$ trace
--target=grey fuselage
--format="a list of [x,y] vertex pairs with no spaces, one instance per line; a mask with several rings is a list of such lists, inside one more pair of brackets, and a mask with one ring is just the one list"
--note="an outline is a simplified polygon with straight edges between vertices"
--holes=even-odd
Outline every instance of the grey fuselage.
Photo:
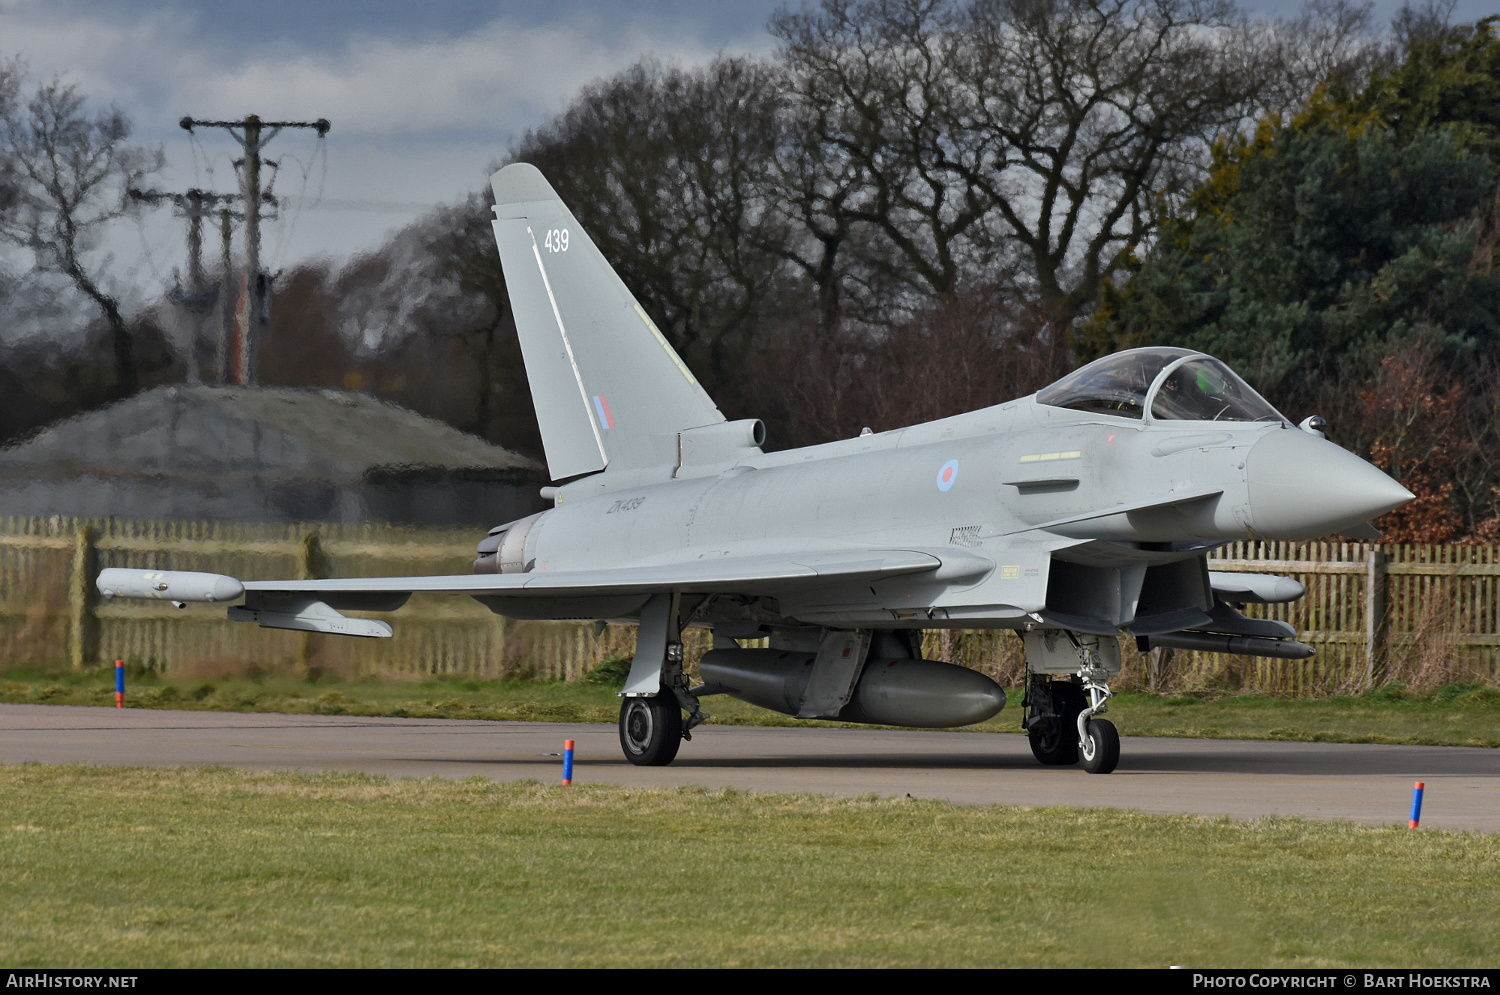
[[[557,489],[555,507],[538,518],[526,542],[526,570],[546,572],[672,565],[715,558],[860,549],[931,550],[959,563],[930,574],[793,592],[755,604],[750,614],[794,623],[871,628],[958,626],[1020,627],[1046,609],[1052,560],[1124,573],[1128,589],[1131,569],[1199,559],[1209,547],[1249,535],[1292,538],[1327,532],[1330,518],[1357,523],[1366,508],[1329,507],[1329,488],[1317,486],[1315,470],[1374,468],[1329,442],[1280,422],[1162,422],[1045,406],[1031,397],[904,429],[767,455],[754,450],[732,463],[594,475]],[[1267,469],[1268,484],[1313,472],[1301,497],[1254,486],[1251,480],[1267,438],[1277,439],[1275,458],[1299,464]],[[1128,603],[1096,614],[1114,631],[1132,622]],[[1320,506],[1312,521],[1295,522],[1299,503]],[[1274,527],[1257,528],[1257,513]]]

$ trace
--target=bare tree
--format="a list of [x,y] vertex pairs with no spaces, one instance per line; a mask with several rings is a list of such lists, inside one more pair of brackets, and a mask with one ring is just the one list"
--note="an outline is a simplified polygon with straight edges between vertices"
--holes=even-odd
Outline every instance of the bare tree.
[[1403,56],[1417,45],[1437,41],[1448,33],[1458,0],[1423,0],[1418,4],[1404,3],[1391,20],[1391,33],[1399,54]]
[[1157,201],[1186,191],[1205,163],[1207,140],[1238,125],[1260,81],[1253,54],[1228,50],[1224,43],[1241,21],[1232,4],[1221,0],[983,0],[973,6],[965,25],[966,44],[957,73],[964,85],[965,104],[953,124],[976,150],[977,168],[965,175],[965,183],[984,192],[1004,222],[1003,234],[1023,246],[1041,310],[1063,329],[1094,302],[1101,283],[1123,264],[1122,251],[1139,244],[1155,230]]
[[1099,285],[1122,264],[1122,251],[1151,235],[1158,196],[1183,190],[1202,167],[1209,138],[1240,123],[1263,75],[1254,55],[1226,45],[1245,22],[1228,0],[826,0],[818,10],[778,14],[771,29],[784,42],[781,55],[807,119],[816,124],[830,170],[818,183],[841,196],[837,206],[846,218],[879,230],[890,248],[886,264],[904,275],[918,297],[953,295],[968,282],[1009,282],[1033,301],[1052,326],[1065,329],[1094,302]]
[[[1258,52],[1262,57],[1262,87],[1254,102],[1259,115],[1277,114],[1284,118],[1299,112],[1320,86],[1339,98],[1361,91],[1375,73],[1399,63],[1399,52],[1380,40],[1372,18],[1373,3],[1356,0],[1308,0],[1295,18],[1259,20],[1245,23],[1233,45],[1240,50]],[[1407,6],[1397,18],[1410,12]]]
[[959,89],[953,72],[960,35],[954,29],[959,7],[944,0],[827,0],[817,11],[779,12],[770,28],[784,42],[780,58],[797,101],[799,174],[789,196],[825,246],[834,233],[846,236],[853,226],[867,226],[881,233],[888,252],[865,252],[864,269],[884,270],[889,284],[906,286],[920,297],[953,294],[966,272],[966,256],[974,249],[973,230],[992,206],[983,191],[963,182],[963,173],[979,168],[971,149],[955,141],[949,105]]
[[39,86],[29,100],[22,101],[20,91],[26,72],[17,60],[0,67],[0,152],[4,199],[0,206],[0,238],[29,251],[37,268],[62,274],[101,310],[110,332],[118,391],[128,395],[136,390],[140,381],[128,327],[117,298],[104,288],[100,273],[86,260],[103,230],[130,210],[126,191],[163,166],[163,153],[130,144],[131,122],[117,107],[90,115],[76,86],[57,79]]

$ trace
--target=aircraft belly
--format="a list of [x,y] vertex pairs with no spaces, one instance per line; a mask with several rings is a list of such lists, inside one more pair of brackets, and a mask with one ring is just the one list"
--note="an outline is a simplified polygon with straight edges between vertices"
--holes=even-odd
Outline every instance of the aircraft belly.
[[1076,540],[1050,538],[1041,540],[996,540],[973,552],[994,561],[995,567],[981,576],[956,582],[938,582],[917,574],[894,577],[868,584],[829,585],[793,592],[779,599],[782,613],[806,622],[828,625],[955,625],[1012,627],[1023,623],[1029,614],[1045,608],[1052,552],[1078,544]]

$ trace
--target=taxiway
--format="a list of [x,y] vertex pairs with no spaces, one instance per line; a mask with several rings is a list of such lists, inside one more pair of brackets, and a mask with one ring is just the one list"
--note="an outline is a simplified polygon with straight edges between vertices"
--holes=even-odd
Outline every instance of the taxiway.
[[968,804],[1096,806],[1247,819],[1270,815],[1405,825],[1414,780],[1426,782],[1423,827],[1500,831],[1500,750],[1465,748],[1126,737],[1119,769],[1109,776],[1091,776],[1079,769],[1038,766],[1021,735],[950,732],[730,726],[702,727],[670,767],[633,767],[622,758],[614,725],[390,718],[0,704],[0,763],[154,766],[224,765],[259,770],[347,770],[401,777],[487,777],[499,781],[560,779],[563,742],[576,740],[575,784],[593,782],[645,787],[728,786],[756,792],[909,795]]

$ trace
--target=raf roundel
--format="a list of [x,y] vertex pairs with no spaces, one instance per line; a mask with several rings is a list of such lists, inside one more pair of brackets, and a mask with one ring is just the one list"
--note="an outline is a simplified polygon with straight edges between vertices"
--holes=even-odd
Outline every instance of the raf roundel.
[[957,475],[959,464],[958,459],[953,459],[944,464],[939,471],[936,478],[936,483],[939,490],[946,493],[952,487]]

